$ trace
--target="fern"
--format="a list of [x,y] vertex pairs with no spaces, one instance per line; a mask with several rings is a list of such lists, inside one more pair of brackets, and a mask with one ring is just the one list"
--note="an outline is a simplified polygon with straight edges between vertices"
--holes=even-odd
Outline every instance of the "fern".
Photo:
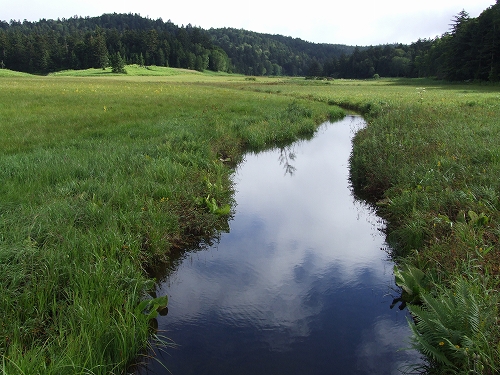
[[497,298],[495,294],[489,292],[476,280],[472,281],[460,277],[453,283],[453,289],[439,288],[436,294],[424,291],[419,292],[422,305],[409,305],[408,308],[414,319],[409,323],[413,333],[413,347],[429,358],[434,364],[452,372],[464,372],[476,373],[477,369],[486,367],[491,371],[496,371],[495,364],[491,361],[499,355],[489,344],[494,333],[491,328],[496,326],[495,322]]
[[417,323],[409,321],[410,327],[413,333],[413,347],[419,351],[432,361],[446,365],[452,368],[456,368],[453,364],[438,347],[439,345],[434,334],[433,328],[431,324],[428,324],[428,320],[422,318],[426,311],[419,306],[411,305],[409,308],[417,321]]

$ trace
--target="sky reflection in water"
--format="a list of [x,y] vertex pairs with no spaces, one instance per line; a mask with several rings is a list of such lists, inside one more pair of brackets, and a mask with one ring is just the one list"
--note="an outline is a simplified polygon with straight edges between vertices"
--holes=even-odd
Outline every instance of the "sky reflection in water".
[[[396,374],[405,361],[417,360],[415,352],[397,351],[407,346],[409,333],[404,312],[388,309],[395,293],[390,289],[393,285],[392,264],[383,250],[384,240],[380,232],[381,222],[370,210],[352,197],[348,183],[348,160],[353,132],[364,124],[362,118],[350,116],[342,121],[322,126],[313,140],[296,143],[285,151],[294,173],[287,174],[280,149],[248,156],[235,175],[237,204],[235,218],[230,224],[230,233],[222,235],[220,243],[208,250],[190,254],[161,286],[160,293],[169,295],[169,314],[159,320],[159,329],[180,346],[175,349],[168,349],[157,357],[174,375],[199,374]],[[150,373],[160,374],[167,371],[153,361],[149,364]]]

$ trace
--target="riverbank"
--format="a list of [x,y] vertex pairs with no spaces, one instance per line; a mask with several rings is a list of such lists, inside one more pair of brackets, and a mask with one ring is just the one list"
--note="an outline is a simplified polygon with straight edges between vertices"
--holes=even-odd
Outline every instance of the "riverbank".
[[416,318],[415,345],[430,361],[426,369],[432,373],[496,373],[500,367],[498,317],[498,298],[500,255],[499,193],[500,155],[498,119],[500,115],[500,91],[498,86],[466,84],[452,85],[440,82],[412,80],[392,80],[388,81],[337,81],[333,83],[316,83],[298,90],[289,86],[285,94],[333,103],[360,111],[370,124],[356,135],[351,160],[351,180],[356,194],[372,202],[380,215],[387,220],[387,240],[395,250],[394,255],[401,266],[397,281],[403,288],[403,300],[415,303],[408,306]]
[[149,310],[140,303],[154,283],[146,271],[167,260],[170,252],[195,246],[202,240],[209,241],[227,228],[232,206],[231,166],[239,161],[244,150],[266,148],[280,142],[288,142],[313,134],[318,125],[330,116],[342,117],[343,111],[322,103],[200,85],[188,79],[184,82],[168,81],[168,77],[9,77],[0,78],[0,89],[3,95],[0,111],[1,150],[0,173],[0,282],[2,289],[0,308],[0,352],[2,356],[2,371],[7,374],[98,374],[121,373],[144,347],[149,339]]
[[238,163],[244,150],[257,150],[311,135],[324,118],[343,116],[335,105],[361,112],[370,124],[356,135],[352,158],[351,178],[357,193],[375,202],[381,215],[388,220],[388,238],[398,251],[403,271],[405,262],[422,269],[428,280],[413,295],[426,298],[426,289],[442,302],[447,300],[446,288],[464,287],[471,307],[467,312],[455,303],[457,316],[471,315],[466,325],[474,327],[476,338],[446,325],[444,332],[458,332],[460,338],[472,339],[473,345],[465,346],[453,338],[433,338],[430,361],[446,363],[439,354],[460,358],[460,370],[498,367],[498,333],[489,319],[497,318],[495,292],[498,286],[499,262],[499,140],[500,94],[497,86],[449,85],[432,81],[408,80],[338,81],[307,81],[300,79],[256,78],[194,74],[169,76],[39,77],[1,76],[0,85],[4,98],[0,107],[1,196],[0,280],[3,290],[0,306],[0,350],[5,373],[120,373],[148,341],[148,316],[136,308],[153,282],[144,270],[167,258],[169,251],[195,246],[202,237],[208,241],[226,228],[232,205],[231,167]]

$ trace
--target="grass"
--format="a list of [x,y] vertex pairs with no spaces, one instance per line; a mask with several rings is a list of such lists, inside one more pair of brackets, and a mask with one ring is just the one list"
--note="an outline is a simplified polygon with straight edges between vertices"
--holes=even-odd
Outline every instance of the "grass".
[[7,69],[0,69],[0,77],[26,77],[30,76],[30,74],[21,72],[14,71]]
[[[127,65],[125,69],[128,75],[137,77],[143,76],[166,77],[176,76],[180,75],[184,76],[189,75],[196,75],[201,76],[205,74],[193,70],[154,66],[140,66],[135,64],[133,65]],[[71,70],[69,70],[56,72],[49,75],[54,76],[77,77],[92,77],[115,76],[121,76],[124,74],[117,73],[113,73],[111,67],[104,69]]]
[[[316,128],[332,111],[332,107],[324,104],[200,84],[188,80],[168,82],[170,75],[158,78],[131,76],[74,77],[68,76],[10,76],[0,78],[0,89],[4,98],[0,104],[0,181],[0,285],[0,352],[2,356],[2,371],[7,374],[100,374],[121,373],[147,343],[149,336],[149,316],[137,308],[155,281],[149,277],[156,265],[178,251],[212,239],[227,228],[232,203],[231,166],[236,164],[246,149],[258,150],[313,134]],[[343,114],[339,108],[334,114],[340,118]]]
[[[351,180],[355,193],[376,205],[379,214],[387,220],[387,237],[399,264],[411,264],[424,270],[427,275],[434,275],[431,295],[423,305],[435,327],[441,327],[442,331],[432,331],[432,340],[417,340],[416,345],[430,360],[426,370],[432,373],[496,373],[500,367],[500,333],[497,326],[489,321],[491,314],[498,317],[497,307],[500,270],[500,199],[500,147],[498,143],[500,136],[500,90],[498,86],[466,84],[452,85],[426,80],[384,80],[380,81],[339,81],[285,86],[280,88],[257,86],[257,90],[280,91],[280,95],[287,95],[336,104],[362,112],[370,124],[356,135],[351,160]],[[438,314],[431,313],[433,300],[449,307],[453,322],[448,321]],[[468,297],[463,301],[451,302],[449,290],[466,289]],[[466,303],[477,307],[477,316],[466,316]],[[453,361],[438,361],[430,353],[448,355]],[[460,353],[445,350],[451,345],[461,347]],[[416,319],[418,327],[424,315],[420,312]],[[471,335],[470,321],[478,321]],[[470,344],[470,351],[461,345],[465,342]],[[414,333],[418,339],[422,337],[417,329]],[[476,305],[473,301],[483,301]]]
[[177,78],[182,82],[187,82],[208,81],[223,77],[230,80],[238,79],[242,81],[246,78],[240,75],[209,71],[201,72],[194,70],[155,66],[141,66],[134,64],[125,66],[126,74],[113,73],[111,68],[101,69],[73,70],[61,71],[49,74],[49,76],[66,77],[120,77],[127,80],[134,80],[134,77],[142,77],[143,81],[147,77],[151,77],[156,81],[165,79],[171,81]]
[[[471,297],[483,311],[498,315],[496,294],[499,284],[500,264],[499,227],[500,157],[499,135],[500,93],[498,85],[452,84],[428,80],[416,80],[318,81],[290,78],[243,77],[152,67],[148,69],[129,66],[127,75],[114,75],[105,71],[66,72],[44,77],[2,75],[0,87],[5,99],[0,104],[0,161],[0,278],[4,291],[0,305],[0,348],[5,373],[120,373],[147,341],[147,316],[135,310],[152,282],[144,271],[180,249],[195,245],[203,238],[208,241],[228,226],[227,205],[232,205],[231,167],[237,164],[245,150],[258,150],[312,135],[318,123],[328,117],[341,117],[337,105],[363,114],[370,124],[356,135],[351,160],[351,179],[355,193],[375,204],[380,215],[387,220],[387,236],[399,264],[409,264],[432,276],[432,286],[423,300],[443,302],[459,311],[463,303],[450,304],[449,290],[466,290],[479,295]],[[489,363],[466,357],[456,372],[480,371],[490,374],[500,367],[499,331],[478,325],[489,334],[473,330]],[[450,368],[429,358],[429,373],[444,373]],[[439,356],[442,340],[431,335],[435,348],[428,352]],[[480,297],[486,289],[489,298]]]

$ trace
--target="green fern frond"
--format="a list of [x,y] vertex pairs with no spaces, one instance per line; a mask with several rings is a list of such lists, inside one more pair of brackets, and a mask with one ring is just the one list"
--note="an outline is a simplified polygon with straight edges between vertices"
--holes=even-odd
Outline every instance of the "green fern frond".
[[442,352],[431,344],[430,344],[425,335],[420,332],[416,325],[412,322],[410,322],[410,327],[413,333],[413,348],[417,350],[432,360],[440,364],[444,364],[452,368],[456,367]]
[[460,316],[463,320],[463,323],[468,325],[471,329],[471,331],[475,333],[479,332],[480,328],[480,308],[475,298],[475,293],[471,293],[470,288],[464,280],[459,280],[457,284],[457,291],[456,295],[457,307],[460,312]]
[[414,335],[412,346],[437,364],[445,367],[453,372],[473,369],[479,362],[491,370],[495,370],[495,364],[490,360],[499,354],[496,349],[490,347],[491,337],[491,328],[496,325],[494,320],[497,315],[496,304],[499,298],[494,294],[486,293],[482,284],[458,277],[451,288],[438,288],[436,294],[424,292],[419,295],[423,305],[408,305],[408,309],[414,318],[410,325]]
[[453,318],[452,315],[452,307],[448,305],[446,300],[438,299],[427,293],[422,293],[421,298],[422,301],[427,310],[433,315],[435,320],[436,319],[444,325],[448,325]]

